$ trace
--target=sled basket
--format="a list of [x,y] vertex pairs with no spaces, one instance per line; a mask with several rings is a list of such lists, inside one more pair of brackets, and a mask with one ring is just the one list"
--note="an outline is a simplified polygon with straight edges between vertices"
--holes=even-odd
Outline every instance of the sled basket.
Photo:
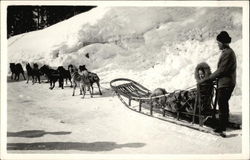
[[134,81],[129,79],[123,78],[119,78],[111,81],[110,84],[111,88],[117,93],[131,100],[140,101],[140,99],[148,99],[151,93],[151,91],[145,87]]

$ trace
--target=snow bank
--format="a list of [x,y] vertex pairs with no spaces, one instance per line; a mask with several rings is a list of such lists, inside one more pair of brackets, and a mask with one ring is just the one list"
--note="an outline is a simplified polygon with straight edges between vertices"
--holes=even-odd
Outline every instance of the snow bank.
[[236,7],[228,8],[212,8],[170,7],[98,7],[42,30],[28,33],[12,37],[8,40],[8,62],[21,62],[23,65],[28,62],[36,62],[40,64],[47,64],[54,66],[74,64],[76,65],[85,64],[87,68],[99,74],[101,78],[102,82],[108,82],[114,78],[123,77],[134,79],[151,89],[159,87],[163,87],[170,91],[178,89],[184,89],[195,84],[194,75],[193,73],[196,65],[203,61],[207,62],[211,67],[213,72],[215,71],[220,52],[215,41],[215,37],[220,31],[224,30],[228,31],[233,40],[231,45],[237,56],[238,67],[237,72],[238,84],[234,94],[241,94],[242,31],[242,10]]

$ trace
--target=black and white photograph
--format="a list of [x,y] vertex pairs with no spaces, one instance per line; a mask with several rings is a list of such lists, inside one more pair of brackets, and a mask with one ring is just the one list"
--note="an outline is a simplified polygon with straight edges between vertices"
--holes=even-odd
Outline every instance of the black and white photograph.
[[130,1],[124,2],[78,1],[74,2],[66,1],[6,1],[1,3],[1,159],[160,159],[249,159],[249,1],[199,1],[195,2],[181,1]]

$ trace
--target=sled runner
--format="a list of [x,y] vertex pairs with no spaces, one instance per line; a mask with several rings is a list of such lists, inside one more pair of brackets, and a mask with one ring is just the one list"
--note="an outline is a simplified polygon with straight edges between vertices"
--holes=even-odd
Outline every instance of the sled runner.
[[[216,97],[216,89],[214,85],[212,85],[211,90],[207,88],[203,91],[204,87],[197,86],[197,89],[194,88],[189,90],[178,90],[171,93],[167,93],[163,95],[157,96],[152,96],[152,92],[148,89],[140,84],[132,80],[124,78],[119,78],[111,81],[110,84],[111,88],[114,90],[118,97],[125,106],[132,110],[142,114],[180,125],[204,132],[213,134],[219,136],[225,137],[225,134],[217,133],[213,132],[211,125],[215,122],[217,110],[216,109],[217,98]],[[166,96],[166,106],[161,105],[159,106],[154,105],[155,100]],[[132,102],[136,102],[140,104],[137,105],[132,105]],[[127,99],[127,102],[123,99]],[[207,107],[210,110],[206,110]],[[210,122],[207,121],[210,120]]]

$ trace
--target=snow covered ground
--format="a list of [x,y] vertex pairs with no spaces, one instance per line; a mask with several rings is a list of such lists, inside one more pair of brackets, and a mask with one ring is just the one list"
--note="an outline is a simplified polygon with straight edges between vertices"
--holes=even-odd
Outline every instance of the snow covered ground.
[[[224,138],[201,132],[146,116],[132,111],[125,107],[106,85],[102,86],[103,96],[96,95],[91,99],[88,93],[83,100],[79,94],[72,98],[72,88],[66,86],[64,90],[58,87],[54,90],[48,90],[49,83],[30,85],[22,81],[20,82],[12,82],[8,83],[8,125],[7,131],[8,141],[7,148],[9,153],[72,153],[103,154],[202,154],[241,153],[241,130],[227,130],[228,138]],[[241,108],[232,108],[231,112],[235,118],[239,119],[241,116]]]
[[27,84],[23,81],[17,82],[8,82],[8,148],[11,153],[74,153],[131,154],[195,154],[207,153],[211,154],[224,153],[241,153],[242,149],[241,130],[228,131],[229,138],[224,139],[165,122],[135,113],[127,109],[110,90],[109,83],[113,78],[129,78],[138,82],[151,90],[162,87],[171,92],[178,89],[184,89],[195,84],[194,71],[197,64],[204,61],[208,63],[214,72],[220,54],[215,39],[217,34],[223,30],[228,31],[233,40],[231,45],[237,56],[237,85],[230,102],[230,111],[234,120],[241,123],[242,102],[242,29],[242,12],[241,8],[184,7],[98,7],[42,30],[11,37],[8,41],[8,62],[21,62],[24,67],[27,62],[32,63],[47,64],[53,67],[61,65],[66,67],[70,64],[80,65],[85,64],[87,68],[100,76],[104,96],[95,95],[91,100],[88,96],[83,100],[79,96],[71,97],[71,88],[67,87],[63,90],[57,88],[52,91],[48,89],[48,84]]

